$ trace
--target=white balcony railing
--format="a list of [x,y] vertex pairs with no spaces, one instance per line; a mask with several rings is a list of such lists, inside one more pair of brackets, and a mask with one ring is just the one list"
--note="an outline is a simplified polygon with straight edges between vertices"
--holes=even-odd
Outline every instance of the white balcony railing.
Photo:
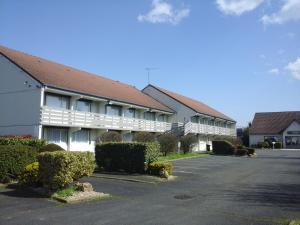
[[185,134],[191,133],[196,134],[200,134],[217,135],[232,136],[236,136],[236,132],[235,129],[231,128],[226,128],[214,126],[202,124],[199,124],[190,122],[186,124],[185,125]]
[[41,124],[44,125],[62,126],[71,127],[92,128],[97,129],[106,129],[125,130],[136,131],[159,132],[165,132],[171,129],[171,124],[166,122],[152,121],[141,119],[112,116],[103,114],[84,112],[55,108],[47,107],[45,106],[41,108]]

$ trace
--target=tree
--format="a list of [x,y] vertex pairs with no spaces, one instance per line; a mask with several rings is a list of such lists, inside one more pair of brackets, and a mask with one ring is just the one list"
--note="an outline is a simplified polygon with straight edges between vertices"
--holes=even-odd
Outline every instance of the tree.
[[147,142],[145,143],[149,142],[153,142],[157,141],[155,139],[155,135],[153,133],[145,132],[138,132],[134,134],[133,141],[136,142],[140,142],[144,143]]
[[197,143],[197,139],[195,135],[189,134],[188,135],[181,137],[180,142],[181,140],[181,149],[182,149],[184,154],[185,154],[191,151],[192,147]]
[[178,141],[176,136],[172,134],[163,134],[158,137],[158,141],[160,144],[160,149],[162,153],[164,153],[165,157],[168,153],[172,152],[175,152],[178,145]]
[[103,133],[100,137],[100,142],[122,142],[122,138],[121,134],[115,131],[110,131]]

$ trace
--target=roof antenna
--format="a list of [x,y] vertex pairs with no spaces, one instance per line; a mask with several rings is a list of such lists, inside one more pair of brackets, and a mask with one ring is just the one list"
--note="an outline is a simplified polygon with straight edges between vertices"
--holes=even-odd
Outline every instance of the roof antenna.
[[159,68],[149,67],[144,69],[147,71],[148,79],[148,84],[150,84],[150,75],[151,71],[156,70],[160,69]]

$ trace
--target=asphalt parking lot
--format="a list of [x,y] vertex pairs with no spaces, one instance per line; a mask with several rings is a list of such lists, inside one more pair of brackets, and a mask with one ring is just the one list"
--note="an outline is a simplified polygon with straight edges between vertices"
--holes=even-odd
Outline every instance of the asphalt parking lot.
[[28,193],[22,193],[12,190],[0,189],[0,224],[6,225],[15,224],[29,225],[46,224],[52,225],[57,224],[69,224],[82,225],[86,224],[139,225],[149,224],[153,225],[190,224],[224,225],[257,224],[261,225],[284,224],[290,219],[300,219],[300,151],[259,151],[256,158],[221,156],[214,156],[206,158],[198,158],[182,160],[173,162],[174,166],[174,175],[178,176],[177,181],[155,184],[138,183],[123,181],[91,178],[85,179],[93,184],[94,188],[98,191],[109,193],[113,195],[112,199],[72,205],[65,205],[43,199]]

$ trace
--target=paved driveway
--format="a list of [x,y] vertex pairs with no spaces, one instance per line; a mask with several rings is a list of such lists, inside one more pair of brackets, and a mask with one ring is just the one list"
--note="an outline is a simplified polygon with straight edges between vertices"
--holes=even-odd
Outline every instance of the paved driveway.
[[207,158],[189,159],[174,162],[175,175],[179,176],[177,181],[158,184],[147,184],[89,178],[88,181],[92,182],[96,190],[110,193],[115,196],[110,200],[98,201],[74,205],[63,205],[13,191],[0,190],[0,225],[19,224],[25,225],[30,224],[78,224],[82,225],[86,224],[139,225],[165,225],[169,224],[188,225],[193,224],[222,225],[259,224],[263,225],[274,224],[285,224],[286,219],[300,218],[300,151],[260,151],[258,158],[243,158],[216,156]]

